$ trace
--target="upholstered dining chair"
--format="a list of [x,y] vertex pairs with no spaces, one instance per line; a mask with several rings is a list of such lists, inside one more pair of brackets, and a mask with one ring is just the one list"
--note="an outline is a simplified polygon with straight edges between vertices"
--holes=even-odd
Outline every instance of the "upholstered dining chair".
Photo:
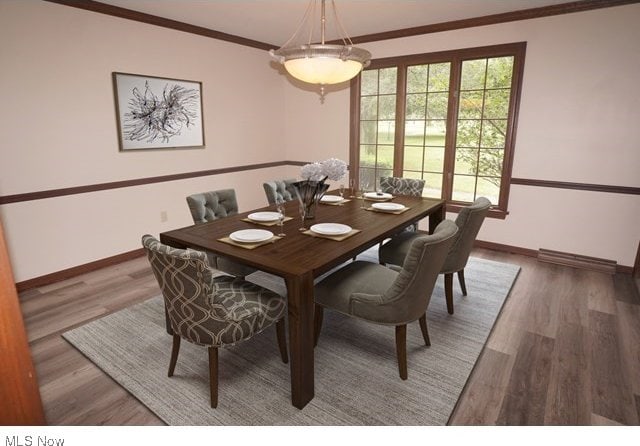
[[[421,196],[425,185],[425,180],[421,179],[417,179],[397,177],[380,177],[380,192],[389,193],[393,195]],[[418,224],[416,221],[404,229],[407,231],[416,232],[418,229]]]
[[178,358],[181,339],[208,348],[211,408],[218,407],[218,349],[235,344],[250,338],[275,323],[278,344],[282,361],[287,364],[288,358],[285,336],[284,316],[286,315],[286,298],[250,282],[226,275],[210,267],[205,253],[189,249],[185,250],[173,248],[161,243],[151,235],[144,235],[141,240],[164,298],[167,320],[171,327],[173,335],[173,343],[168,372],[169,377],[173,376]]
[[321,330],[324,308],[330,308],[346,315],[383,325],[395,326],[396,349],[400,378],[406,380],[408,376],[406,354],[406,325],[418,319],[425,344],[430,346],[426,317],[426,312],[437,277],[458,229],[454,222],[446,220],[439,224],[432,235],[422,235],[414,239],[399,272],[378,264],[364,261],[355,261],[331,274],[318,283],[314,288],[315,302],[314,327],[316,346]]
[[[467,295],[464,272],[473,244],[484,220],[490,208],[491,204],[487,198],[479,197],[470,205],[460,211],[455,221],[459,229],[454,241],[440,272],[445,276],[445,294],[448,313],[454,314],[453,297],[453,274],[457,273],[463,297]],[[392,265],[401,265],[412,244],[414,238],[420,236],[417,234],[404,232],[394,236],[391,240],[381,246],[379,252],[379,260],[381,264]]]
[[[214,191],[192,194],[186,198],[194,223],[199,224],[205,223],[229,216],[238,214],[238,204],[235,191],[234,189],[223,189]],[[242,278],[256,271],[256,269],[236,262],[224,257],[218,256],[208,251],[207,253],[211,265],[216,268],[235,276]]]
[[380,177],[380,186],[381,192],[390,193],[394,195],[422,196],[425,183],[425,180],[419,179],[396,177]]
[[292,188],[292,184],[296,182],[296,179],[275,179],[277,180],[268,181],[263,183],[263,187],[269,204],[272,205],[280,202],[293,200],[296,198],[294,190]]

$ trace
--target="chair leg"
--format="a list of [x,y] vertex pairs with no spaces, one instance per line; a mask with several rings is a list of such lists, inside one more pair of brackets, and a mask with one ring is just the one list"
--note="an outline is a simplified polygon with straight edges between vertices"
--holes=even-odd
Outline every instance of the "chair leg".
[[426,313],[419,318],[419,322],[425,344],[428,346],[431,346],[431,344],[428,331],[426,317]]
[[166,306],[166,302],[164,306],[165,320],[166,333],[172,336],[174,335],[174,332],[171,326],[171,324],[170,320]]
[[177,334],[173,334],[173,342],[170,362],[168,374],[168,378],[173,376],[179,352],[180,346],[181,337]]
[[408,376],[407,369],[406,341],[406,324],[402,325],[395,326],[396,348],[399,371],[400,376],[402,380],[406,380]]
[[285,332],[285,327],[284,318],[283,318],[276,322],[276,328],[277,340],[281,356],[283,363],[288,363],[288,357]]
[[453,273],[445,273],[445,294],[448,314],[454,314],[453,299]]
[[464,269],[461,270],[457,272],[457,273],[459,281],[463,296],[467,296],[467,292],[466,287],[464,276]]
[[314,310],[314,347],[317,346],[322,325],[323,319],[323,307],[316,304]]
[[210,392],[211,407],[216,408],[218,404],[218,349],[215,347],[208,347],[209,365]]

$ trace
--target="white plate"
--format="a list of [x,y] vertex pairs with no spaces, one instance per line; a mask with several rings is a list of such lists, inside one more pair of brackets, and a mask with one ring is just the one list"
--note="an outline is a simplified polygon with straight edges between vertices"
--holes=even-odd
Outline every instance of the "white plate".
[[387,193],[368,192],[364,194],[365,198],[376,199],[389,199],[394,197],[391,194]]
[[264,241],[271,239],[274,235],[271,231],[260,229],[247,229],[233,232],[229,236],[231,240],[242,243],[254,243]]
[[247,218],[254,221],[265,222],[269,222],[278,220],[280,216],[280,212],[257,212],[255,213],[249,214]]
[[375,203],[371,205],[371,207],[378,210],[387,211],[396,211],[405,209],[405,206],[401,204],[397,203]]
[[342,224],[332,223],[321,223],[310,226],[310,230],[313,232],[324,235],[341,235],[349,233],[352,229],[350,226]]
[[322,202],[333,203],[342,201],[343,199],[342,197],[333,195],[325,195],[319,200]]

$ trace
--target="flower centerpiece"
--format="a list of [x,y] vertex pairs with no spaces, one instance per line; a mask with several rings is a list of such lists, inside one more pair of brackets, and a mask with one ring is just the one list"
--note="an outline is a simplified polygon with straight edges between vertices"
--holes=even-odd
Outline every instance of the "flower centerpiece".
[[316,204],[328,189],[329,185],[324,182],[328,179],[334,181],[338,181],[344,177],[347,171],[347,164],[343,161],[335,158],[331,158],[321,162],[316,162],[304,165],[301,169],[301,176],[304,180],[292,183],[298,199],[305,208],[305,219],[314,219],[315,208]]

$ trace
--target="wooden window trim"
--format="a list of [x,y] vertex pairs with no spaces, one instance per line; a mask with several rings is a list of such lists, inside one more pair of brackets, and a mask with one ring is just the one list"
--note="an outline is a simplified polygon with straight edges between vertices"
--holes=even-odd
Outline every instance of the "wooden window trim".
[[[449,90],[449,100],[447,114],[447,128],[451,130],[446,133],[442,191],[444,197],[451,197],[452,179],[455,155],[455,133],[453,123],[457,120],[458,110],[458,100],[461,78],[461,70],[453,69],[454,65],[460,65],[462,61],[477,58],[488,58],[506,56],[514,56],[513,73],[510,96],[508,121],[498,206],[494,206],[489,213],[489,217],[505,219],[508,214],[508,204],[511,181],[515,143],[526,52],[526,42],[512,43],[411,55],[390,57],[372,60],[368,69],[379,69],[393,67],[398,67],[396,103],[396,126],[394,164],[394,175],[401,176],[403,167],[403,150],[404,132],[399,131],[404,128],[407,67],[412,65],[442,63],[451,63],[453,72]],[[350,99],[350,162],[352,178],[359,182],[359,155],[360,97],[361,75],[351,80]],[[458,212],[465,205],[448,199],[447,210],[451,212]]]

